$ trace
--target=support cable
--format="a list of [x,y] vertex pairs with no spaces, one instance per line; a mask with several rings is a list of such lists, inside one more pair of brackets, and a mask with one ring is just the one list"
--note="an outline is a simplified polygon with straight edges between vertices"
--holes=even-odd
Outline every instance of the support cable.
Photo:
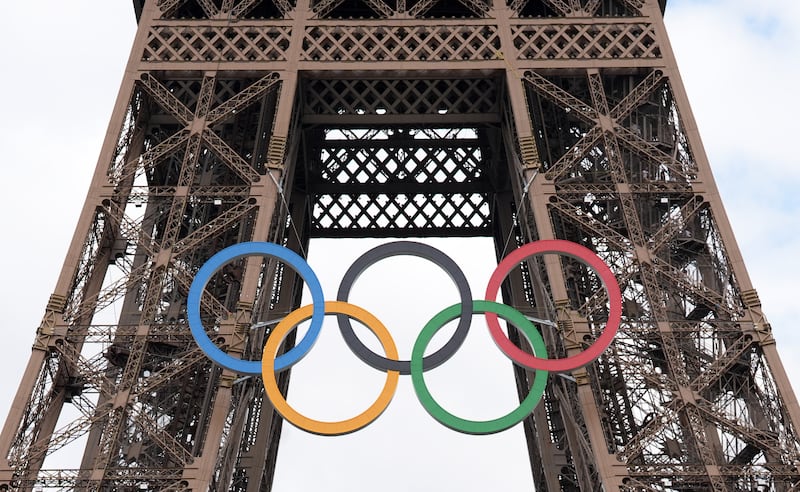
[[298,240],[298,246],[304,258],[308,257],[307,253],[304,248],[302,238],[295,225],[295,222],[290,209],[288,203],[283,186],[275,179],[271,172],[267,172],[274,184],[280,196],[282,205],[284,207],[291,229]]

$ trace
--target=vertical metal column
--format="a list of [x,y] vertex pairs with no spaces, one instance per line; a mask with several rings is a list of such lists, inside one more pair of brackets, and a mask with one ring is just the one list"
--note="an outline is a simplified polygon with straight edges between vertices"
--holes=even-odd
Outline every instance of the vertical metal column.
[[[87,199],[62,270],[37,331],[31,358],[0,436],[0,490],[30,490],[36,485],[84,490],[115,490],[143,485],[154,490],[270,490],[282,425],[257,380],[214,367],[194,344],[186,323],[186,296],[196,270],[216,251],[243,240],[274,241],[304,254],[312,237],[493,236],[499,258],[518,244],[537,239],[564,238],[591,248],[611,266],[624,296],[623,322],[615,344],[592,366],[552,378],[543,402],[524,424],[536,491],[707,491],[793,490],[800,482],[797,404],[723,209],[669,45],[658,0],[151,0],[135,2],[139,29]],[[502,288],[505,301],[538,320],[552,356],[565,356],[585,349],[605,326],[608,301],[596,275],[576,261],[550,255],[525,261]],[[200,311],[209,332],[229,353],[254,359],[275,321],[299,304],[302,287],[289,267],[254,257],[226,265],[209,283]],[[47,458],[60,449],[81,459],[70,469],[48,467]],[[531,374],[516,369],[520,395],[526,393]]]

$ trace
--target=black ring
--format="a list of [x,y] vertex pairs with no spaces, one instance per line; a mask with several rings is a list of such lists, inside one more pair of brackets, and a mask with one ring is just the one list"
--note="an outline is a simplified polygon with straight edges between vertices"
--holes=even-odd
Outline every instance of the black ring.
[[[366,252],[353,263],[342,279],[337,296],[337,300],[347,302],[353,284],[366,268],[387,257],[402,255],[416,256],[430,261],[445,270],[458,289],[461,299],[461,312],[458,325],[451,339],[437,351],[423,358],[423,371],[435,368],[449,359],[460,348],[468,333],[473,315],[471,290],[464,274],[454,260],[438,249],[426,244],[409,241],[398,241],[378,246]],[[384,357],[372,351],[359,340],[353,329],[349,316],[337,315],[338,324],[343,337],[350,349],[363,361],[374,368],[383,371],[398,371],[402,374],[410,374],[410,360],[395,361]]]

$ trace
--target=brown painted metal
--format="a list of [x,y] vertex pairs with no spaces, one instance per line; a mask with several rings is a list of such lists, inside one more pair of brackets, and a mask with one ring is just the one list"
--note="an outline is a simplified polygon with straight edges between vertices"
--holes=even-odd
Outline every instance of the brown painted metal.
[[[798,406],[722,206],[675,63],[657,0],[422,0],[274,0],[149,0],[135,3],[139,29],[89,194],[60,276],[37,333],[33,352],[0,437],[0,490],[31,490],[34,484],[80,490],[118,490],[144,483],[157,490],[270,490],[281,426],[258,383],[213,367],[193,344],[185,322],[185,297],[194,271],[214,252],[237,241],[270,240],[304,252],[310,237],[493,235],[499,257],[517,243],[544,238],[570,239],[594,250],[612,266],[624,295],[624,320],[613,348],[592,366],[551,382],[545,401],[525,423],[534,487],[539,491],[708,491],[794,490],[799,482]],[[606,301],[596,277],[578,264],[549,256],[513,273],[504,288],[506,302],[533,316],[553,320],[557,330],[543,330],[553,355],[579,352],[604,325]],[[209,285],[202,312],[229,351],[246,355],[267,336],[262,323],[282,316],[300,302],[299,283],[279,265],[252,258],[230,266]],[[82,436],[86,438],[80,469],[42,469],[44,458]],[[517,369],[519,390],[525,393],[530,374]],[[108,320],[111,305],[121,316]]]

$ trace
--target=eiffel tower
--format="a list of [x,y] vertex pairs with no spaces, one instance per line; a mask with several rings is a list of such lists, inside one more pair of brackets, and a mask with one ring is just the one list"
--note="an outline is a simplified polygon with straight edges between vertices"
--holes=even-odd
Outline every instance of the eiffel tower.
[[[611,266],[623,293],[623,321],[614,345],[595,364],[550,381],[544,400],[523,424],[531,462],[532,491],[790,491],[799,485],[796,400],[725,216],[662,22],[664,3],[656,0],[281,0],[134,0],[139,29],[92,184],[65,263],[36,334],[32,354],[0,438],[0,490],[142,490],[271,490],[282,425],[259,385],[212,365],[194,345],[186,320],[186,295],[195,273],[210,256],[226,246],[250,240],[275,242],[302,253],[312,238],[489,236],[502,257],[509,237],[516,245],[539,239],[567,239],[592,249]],[[601,332],[608,315],[607,300],[597,278],[578,262],[547,257],[530,260],[503,285],[504,302],[535,318],[552,320],[559,328],[546,339],[551,357],[580,353]],[[202,310],[209,324],[218,319],[217,340],[231,353],[255,360],[266,336],[264,323],[299,306],[302,281],[278,263],[251,261],[236,263],[209,285]],[[45,458],[67,448],[81,457],[79,469],[47,469]],[[515,369],[521,397],[527,393],[533,374]]]

